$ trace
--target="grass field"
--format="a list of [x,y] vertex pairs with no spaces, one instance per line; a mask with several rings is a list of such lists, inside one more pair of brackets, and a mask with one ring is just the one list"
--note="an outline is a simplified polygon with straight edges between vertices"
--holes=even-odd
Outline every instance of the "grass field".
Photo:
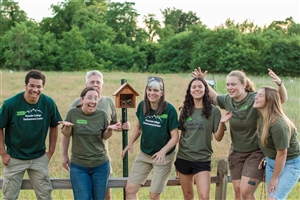
[[[55,101],[63,118],[65,117],[69,107],[75,98],[79,97],[81,91],[85,86],[85,72],[45,72],[46,78],[46,83],[44,93],[52,97]],[[137,98],[137,102],[141,101],[144,96],[144,89],[146,82],[148,76],[153,74],[115,72],[114,72],[103,72],[104,78],[103,95],[110,96],[118,89],[121,84],[121,79],[127,79],[127,82],[140,94]],[[170,102],[177,108],[182,104],[187,86],[191,78],[189,74],[155,74],[155,76],[161,76],[164,80],[166,91],[166,99]],[[285,112],[296,125],[299,130],[300,126],[300,78],[282,77],[283,81],[288,91],[289,96],[287,101],[284,105]],[[1,71],[0,78],[0,107],[4,100],[13,95],[24,90],[24,80],[26,72],[17,72],[11,73],[8,71]],[[122,134],[115,132],[109,140],[110,157],[112,157],[113,177],[122,177],[122,160],[120,156],[122,149]],[[211,175],[216,175],[216,171],[217,159],[226,158],[230,145],[230,139],[229,132],[226,132],[222,141],[218,143],[213,140],[213,145],[214,153],[212,157],[212,170]],[[69,177],[69,173],[61,166],[61,132],[59,134],[56,151],[51,160],[49,165],[52,178],[64,178]],[[227,94],[225,86],[225,75],[212,75],[208,74],[206,79],[211,79],[215,81],[215,89],[220,94]],[[180,187],[175,186],[173,187],[167,187],[166,191],[161,195],[161,199],[183,199],[182,193]],[[276,86],[269,77],[265,76],[255,77],[249,76],[256,84],[256,88],[266,85]],[[73,195],[71,190],[53,190],[53,199],[73,199]],[[136,122],[135,109],[129,107],[128,112],[128,120],[131,124],[131,131],[128,132],[129,138]],[[296,200],[300,200],[300,184],[298,183],[292,191],[288,199]],[[19,199],[36,199],[33,191],[24,190],[20,192]],[[133,154],[129,153],[129,170],[139,149],[139,142],[136,142]],[[139,192],[140,199],[149,199],[149,188],[142,188]],[[113,189],[113,199],[123,199],[123,189]],[[228,184],[227,199],[233,199],[233,194],[232,184]],[[215,185],[211,184],[211,199],[214,199]],[[256,197],[260,199],[262,183],[256,193]],[[3,164],[0,167],[0,177],[3,177]],[[119,119],[121,119],[121,109],[117,109]],[[170,176],[175,176],[174,168]]]

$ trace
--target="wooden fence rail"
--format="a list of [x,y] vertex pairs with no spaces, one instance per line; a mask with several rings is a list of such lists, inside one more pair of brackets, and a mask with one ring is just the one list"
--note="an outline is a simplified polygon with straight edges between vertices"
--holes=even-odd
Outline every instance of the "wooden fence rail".
[[[222,159],[218,161],[217,170],[217,176],[211,176],[211,184],[216,184],[215,197],[214,199],[226,199],[227,183],[231,183],[231,179],[228,175],[228,162],[226,159]],[[51,182],[53,189],[57,190],[72,189],[71,183],[69,178],[53,178],[52,177]],[[119,178],[109,178],[108,183],[108,187],[111,188],[125,188],[128,178],[126,177],[123,177]],[[22,185],[21,188],[23,190],[32,190],[33,188],[31,183],[29,179],[23,179]],[[179,179],[174,177],[168,179],[167,187],[168,186],[180,186]],[[151,179],[147,179],[146,183],[141,187],[149,187],[151,182]],[[4,178],[0,178],[0,189],[2,189],[3,179]],[[300,179],[297,181],[300,182]]]

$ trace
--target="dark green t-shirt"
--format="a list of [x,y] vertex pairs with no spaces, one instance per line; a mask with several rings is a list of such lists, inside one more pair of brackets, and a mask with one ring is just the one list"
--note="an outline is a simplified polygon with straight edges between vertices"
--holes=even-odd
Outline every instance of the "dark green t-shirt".
[[72,128],[72,149],[71,162],[82,166],[91,167],[99,166],[107,161],[108,157],[105,145],[105,141],[102,137],[103,132],[104,133],[108,126],[107,115],[105,111],[98,109],[92,114],[86,114],[82,111],[80,107],[71,108],[67,114],[66,120],[74,124]]
[[53,99],[43,94],[40,95],[39,100],[36,104],[28,104],[24,98],[24,92],[22,92],[4,101],[4,102],[0,110],[0,127],[5,129],[5,144],[7,148],[7,152],[11,157],[24,160],[28,160],[37,158],[43,155],[45,152],[46,147],[45,142],[47,135],[49,127],[55,127],[58,125],[58,121],[62,121],[62,119],[55,103]]
[[178,152],[176,157],[178,158],[194,162],[205,162],[211,160],[211,156],[213,152],[211,144],[212,140],[212,133],[215,133],[218,129],[219,124],[221,117],[220,110],[216,106],[212,106],[211,114],[208,119],[202,116],[202,108],[194,108],[192,116],[188,117],[184,123],[182,123],[184,127],[180,127],[181,130],[185,129],[184,130],[181,135],[180,139]]
[[[170,132],[175,129],[179,127],[178,116],[176,110],[169,102],[166,109],[161,115],[157,115],[155,111],[151,110],[150,116],[145,116],[143,113],[143,101],[141,101],[138,106],[136,114],[138,118],[142,131],[141,140],[140,145],[141,151],[148,155],[152,156],[159,151],[168,143],[171,138]],[[173,147],[167,154],[171,153],[176,149]]]
[[[266,142],[266,146],[262,146],[260,141],[261,133],[258,133],[258,142],[265,156],[270,157],[268,158],[274,159],[276,158],[277,150],[286,149],[287,149],[287,160],[289,160],[298,157],[300,154],[300,145],[298,140],[297,133],[295,129],[293,130],[292,131],[291,137],[289,137],[289,131],[287,126],[286,123],[283,118],[279,118],[275,123],[270,126]],[[262,130],[262,121],[260,121],[260,130]]]
[[258,115],[258,112],[256,108],[253,108],[254,100],[257,93],[255,92],[249,92],[245,98],[241,102],[237,102],[227,94],[227,95],[217,95],[217,101],[220,108],[224,109],[233,113],[233,117],[229,120],[230,128],[230,133],[232,141],[232,147],[234,151],[241,152],[249,152],[254,151],[259,149],[259,145],[257,142],[256,135]]

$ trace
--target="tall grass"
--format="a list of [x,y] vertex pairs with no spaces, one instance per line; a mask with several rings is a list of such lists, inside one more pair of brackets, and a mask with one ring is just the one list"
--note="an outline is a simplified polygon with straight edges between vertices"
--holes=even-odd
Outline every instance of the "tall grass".
[[[85,86],[85,72],[43,72],[46,76],[46,83],[44,93],[52,97],[55,101],[63,118],[65,117],[69,107],[75,98],[79,97],[81,91]],[[140,94],[137,98],[137,103],[143,99],[147,76],[154,74],[114,72],[104,72],[104,78],[103,95],[112,97],[112,94],[121,86],[121,79],[127,79],[127,82]],[[170,102],[177,108],[182,104],[188,83],[191,79],[190,74],[155,74],[155,76],[161,76],[165,83],[166,99]],[[283,81],[288,91],[289,97],[288,101],[284,105],[284,109],[286,113],[296,125],[299,130],[300,127],[300,119],[299,112],[300,100],[299,96],[300,92],[300,78],[284,77]],[[24,80],[26,72],[17,72],[11,73],[8,71],[2,71],[0,75],[0,105],[2,105],[4,100],[15,94],[24,90]],[[120,156],[122,149],[122,134],[115,131],[109,141],[110,155],[112,159],[113,173],[113,177],[122,177],[122,160]],[[61,144],[61,132],[59,134],[56,151],[51,160],[49,165],[51,178],[69,178],[69,173],[61,166],[61,155],[62,151]],[[229,132],[225,132],[225,136],[221,142],[213,141],[213,145],[214,153],[212,157],[212,170],[211,175],[216,175],[217,159],[226,158],[231,142]],[[222,94],[226,94],[225,81],[225,75],[220,74],[216,75],[207,74],[207,79],[213,79],[215,82],[215,88],[218,93]],[[161,199],[183,199],[181,188],[176,185],[171,187],[167,187],[165,192],[161,195]],[[250,77],[256,84],[256,88],[266,85],[276,86],[269,77],[265,76],[254,77]],[[53,199],[73,199],[73,195],[71,190],[53,190]],[[128,120],[131,124],[131,131],[128,132],[129,138],[136,123],[135,109],[129,108],[127,115]],[[28,190],[22,190],[19,195],[19,199],[35,199],[34,191]],[[139,150],[139,140],[134,144],[134,152],[129,154],[129,170],[131,168],[133,161]],[[300,184],[298,183],[289,195],[289,199],[296,199],[300,200]],[[113,199],[123,199],[123,189],[112,189]],[[149,188],[140,188],[139,195],[140,199],[149,199]],[[234,195],[232,184],[228,184],[227,199],[233,199]],[[215,184],[211,184],[211,199],[214,199]],[[259,198],[261,193],[262,183],[255,194]],[[0,167],[0,177],[3,177],[3,164]],[[118,109],[118,118],[121,119],[121,109]],[[170,176],[175,176],[174,167]],[[197,193],[195,187],[195,195]]]

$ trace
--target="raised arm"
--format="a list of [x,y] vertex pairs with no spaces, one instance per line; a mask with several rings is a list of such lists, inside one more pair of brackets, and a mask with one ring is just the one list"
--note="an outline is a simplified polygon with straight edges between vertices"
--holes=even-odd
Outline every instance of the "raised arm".
[[281,102],[282,104],[286,102],[288,98],[288,96],[287,91],[284,85],[282,80],[270,69],[268,69],[268,74],[272,79],[272,81],[276,83],[278,87],[278,91],[281,99]]
[[[197,68],[199,69],[194,69],[194,70],[191,74],[192,77],[194,78],[199,77],[204,79],[205,81],[205,77],[208,71],[207,70],[203,72],[202,71],[200,67]],[[217,95],[218,95],[216,91],[207,83],[209,90],[209,96],[212,101],[215,105],[218,105],[217,99]]]
[[224,131],[225,123],[229,121],[232,116],[232,112],[226,111],[222,116],[220,120],[219,126],[217,130],[214,134],[215,139],[219,142],[221,141],[224,135]]

